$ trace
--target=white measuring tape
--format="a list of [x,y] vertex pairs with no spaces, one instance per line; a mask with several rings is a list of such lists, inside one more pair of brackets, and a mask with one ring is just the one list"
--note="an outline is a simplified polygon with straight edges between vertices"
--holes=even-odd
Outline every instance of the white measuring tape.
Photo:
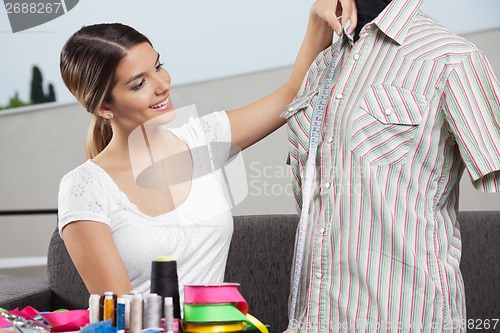
[[298,292],[302,267],[305,241],[305,237],[313,186],[315,182],[317,148],[325,111],[327,106],[330,95],[330,90],[333,82],[334,72],[340,60],[340,54],[343,38],[342,37],[334,44],[333,57],[332,61],[327,69],[327,74],[323,83],[323,87],[313,111],[309,147],[309,156],[306,164],[305,181],[302,187],[302,206],[299,224],[299,237],[297,245],[295,260],[295,266],[292,289],[292,296],[289,314],[289,322],[288,329],[293,329],[298,296]]

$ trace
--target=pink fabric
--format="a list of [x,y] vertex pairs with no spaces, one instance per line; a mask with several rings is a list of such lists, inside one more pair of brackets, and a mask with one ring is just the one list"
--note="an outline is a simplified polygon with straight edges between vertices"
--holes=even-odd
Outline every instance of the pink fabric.
[[6,320],[2,317],[0,317],[0,328],[8,327],[12,326],[10,322]]
[[54,312],[46,314],[40,314],[42,318],[48,322],[52,326],[51,329],[52,332],[75,331],[79,331],[83,327],[89,323],[89,310],[72,310],[70,311],[58,312]]
[[22,317],[27,320],[38,321],[34,318],[40,313],[38,311],[33,308],[29,306],[20,310],[17,308],[13,309],[15,310],[8,311],[8,313]]
[[[75,310],[47,313],[41,313],[35,309],[29,306],[20,310],[17,308],[7,312],[11,314],[20,316],[28,320],[34,321],[42,325],[46,326],[44,323],[34,318],[39,316],[49,324],[51,332],[79,331],[83,327],[89,323],[89,310]],[[0,317],[0,327],[7,327],[12,326],[12,324]]]
[[226,303],[234,303],[236,307],[245,315],[248,313],[248,304],[240,293],[237,288],[240,285],[236,283],[222,283],[224,284],[202,285],[186,285],[184,288],[184,300],[185,304],[203,304]]

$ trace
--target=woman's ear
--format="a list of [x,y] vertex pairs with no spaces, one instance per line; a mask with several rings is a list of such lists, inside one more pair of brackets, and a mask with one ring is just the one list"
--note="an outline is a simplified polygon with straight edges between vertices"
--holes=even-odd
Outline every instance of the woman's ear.
[[105,119],[109,120],[113,119],[114,115],[114,114],[110,107],[107,103],[102,103],[97,112],[97,115]]

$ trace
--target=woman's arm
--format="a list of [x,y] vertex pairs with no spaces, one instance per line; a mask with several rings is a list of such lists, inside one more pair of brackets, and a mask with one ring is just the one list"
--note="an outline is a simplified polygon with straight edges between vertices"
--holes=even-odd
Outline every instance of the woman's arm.
[[337,33],[340,26],[336,14],[342,13],[342,22],[345,23],[349,17],[351,21],[350,30],[354,29],[357,19],[354,0],[317,0],[312,6],[305,36],[295,61],[291,76],[284,86],[267,96],[245,107],[227,112],[231,127],[232,143],[238,146],[242,150],[255,143],[276,130],[286,122],[280,115],[285,106],[290,103],[296,94],[309,67],[318,54],[331,44],[333,36],[333,28]]
[[102,223],[91,221],[77,221],[66,225],[62,231],[63,238],[67,249],[70,256],[85,284],[89,292],[102,295],[107,291],[111,291],[119,296],[131,292],[131,284],[121,258],[115,245],[109,226]]

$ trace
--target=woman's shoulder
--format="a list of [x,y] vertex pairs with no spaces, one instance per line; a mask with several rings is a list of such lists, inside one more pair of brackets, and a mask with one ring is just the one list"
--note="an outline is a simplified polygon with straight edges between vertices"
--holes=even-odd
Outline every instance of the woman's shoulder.
[[67,185],[82,184],[89,184],[99,182],[98,180],[102,177],[102,173],[99,168],[95,163],[90,160],[87,160],[64,175],[61,180],[60,183],[61,186]]
[[72,178],[95,173],[93,166],[94,163],[90,160],[86,160],[86,161],[72,169],[63,176],[63,179]]
[[179,128],[171,130],[177,135],[183,137],[190,136],[196,143],[205,144],[209,142],[226,142],[230,141],[230,127],[229,120],[225,111],[219,111],[210,113],[201,117],[191,117],[185,125]]
[[75,221],[83,221],[88,220],[102,222],[109,225],[110,222],[108,216],[109,198],[107,185],[102,180],[102,176],[98,166],[90,160],[88,160],[70,171],[61,179],[59,188],[58,199],[58,210],[59,230],[61,230],[68,224]]

